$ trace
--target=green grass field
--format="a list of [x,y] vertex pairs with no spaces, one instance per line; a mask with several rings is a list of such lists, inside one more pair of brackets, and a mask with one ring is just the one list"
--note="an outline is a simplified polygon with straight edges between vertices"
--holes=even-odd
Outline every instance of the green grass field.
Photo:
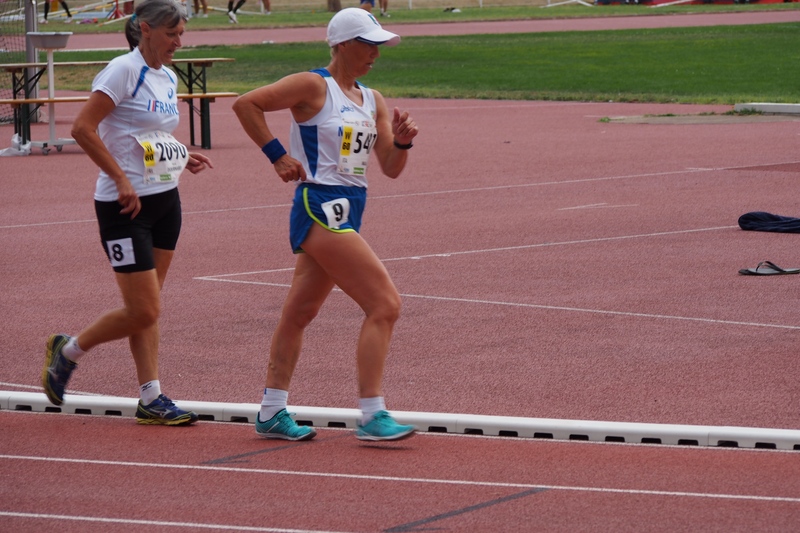
[[[732,104],[745,101],[800,102],[800,23],[766,25],[585,32],[573,32],[405,38],[399,47],[385,48],[373,71],[361,81],[390,97],[577,100],[586,101],[622,101]],[[330,56],[323,42],[243,46],[205,47],[179,51],[179,57],[234,57],[237,62],[215,65],[209,75],[209,90],[245,92],[291,73],[326,65]],[[60,89],[89,90],[94,71],[61,73],[55,83]],[[59,52],[59,61],[110,59],[115,52]]]

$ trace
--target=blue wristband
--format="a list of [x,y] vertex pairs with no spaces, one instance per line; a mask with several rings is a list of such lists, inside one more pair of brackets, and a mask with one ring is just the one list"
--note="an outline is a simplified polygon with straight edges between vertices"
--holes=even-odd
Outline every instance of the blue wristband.
[[275,138],[269,142],[262,147],[262,151],[268,158],[272,164],[275,164],[281,157],[287,153],[286,151],[277,138]]

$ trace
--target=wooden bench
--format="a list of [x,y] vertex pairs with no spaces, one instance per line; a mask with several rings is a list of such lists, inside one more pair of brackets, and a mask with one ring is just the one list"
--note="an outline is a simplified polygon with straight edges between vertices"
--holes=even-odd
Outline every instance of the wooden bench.
[[[32,141],[30,129],[31,118],[39,107],[48,104],[84,102],[88,100],[88,96],[72,96],[68,97],[17,98],[7,99],[0,99],[0,105],[8,105],[13,108],[14,122],[14,133],[19,137],[21,145],[25,145]],[[42,144],[43,153],[47,154],[49,151],[49,141]],[[60,152],[63,144],[52,143],[57,149]],[[71,139],[67,143],[75,143]]]
[[[53,106],[58,103],[87,101],[88,96],[39,98],[30,98],[38,86],[39,79],[48,71],[50,86],[49,95],[54,95],[52,72],[55,67],[92,67],[105,66],[109,61],[72,61],[53,63],[49,55],[47,63],[36,62],[24,63],[0,64],[0,69],[11,74],[13,98],[0,100],[0,104],[10,105],[14,107],[14,119],[15,131],[25,144],[30,140],[30,119],[39,107],[46,104]],[[201,146],[206,149],[211,149],[210,128],[210,103],[217,98],[238,96],[238,94],[225,92],[212,93],[207,91],[206,78],[206,71],[216,63],[225,62],[234,62],[235,58],[181,58],[173,60],[171,66],[187,87],[188,93],[179,93],[178,98],[190,106],[190,144],[195,147],[195,135],[194,116],[196,112],[200,116]],[[54,108],[51,114],[51,141],[54,134],[54,117],[55,113]],[[49,143],[41,143],[44,150]],[[197,98],[199,105],[194,105]]]
[[[198,114],[200,118],[201,140],[201,147],[205,149],[211,149],[210,103],[219,98],[232,98],[239,97],[238,93],[232,92],[208,92],[204,93],[181,93],[177,95],[178,100],[188,103],[190,110],[190,144],[196,147],[195,140],[194,113]],[[84,96],[68,96],[48,98],[28,98],[0,99],[0,105],[9,105],[14,107],[15,121],[15,133],[19,135],[24,145],[30,140],[30,117],[41,105],[64,103],[78,103],[88,101],[89,95]],[[198,106],[195,105],[194,100],[198,100]]]
[[18,107],[26,104],[39,106],[51,103],[67,103],[84,102],[88,100],[88,96],[70,96],[68,97],[61,97],[47,98],[48,97],[35,98],[0,99],[0,105],[9,105],[13,107]]
[[[239,96],[236,92],[203,92],[201,93],[179,93],[177,96],[179,100],[187,102],[190,109],[189,123],[190,127],[190,145],[195,146],[195,137],[194,114],[197,113],[200,118],[201,140],[200,144],[203,149],[211,149],[210,103],[219,98],[235,98]],[[199,100],[199,105],[195,106],[194,101],[195,99]]]

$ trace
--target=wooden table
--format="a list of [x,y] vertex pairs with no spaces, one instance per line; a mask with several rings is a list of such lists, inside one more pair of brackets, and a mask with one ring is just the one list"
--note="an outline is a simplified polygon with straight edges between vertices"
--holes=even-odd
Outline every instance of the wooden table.
[[[35,62],[29,63],[0,64],[0,69],[12,75],[12,99],[33,100],[33,95],[41,77],[49,71],[51,77],[54,66],[105,66],[108,61],[92,61],[90,62],[63,62],[55,63],[48,69],[48,63]],[[15,132],[21,139],[21,144],[26,144],[31,140],[30,127],[31,118],[42,104],[31,101],[13,107]],[[53,94],[53,82],[49,81],[49,87],[51,95]],[[43,146],[43,150],[47,147]]]
[[[235,58],[182,58],[174,60],[171,66],[187,87],[187,93],[182,94],[182,100],[188,103],[190,110],[190,144],[196,147],[195,124],[195,113],[200,117],[200,146],[207,149],[211,148],[210,123],[210,104],[216,97],[232,97],[237,95],[233,93],[212,93],[213,96],[207,92],[207,74],[206,69],[219,62],[234,62]],[[48,70],[48,63],[34,62],[24,63],[0,64],[0,68],[12,76],[12,98],[25,101],[19,105],[13,105],[15,132],[20,138],[23,145],[31,139],[30,128],[31,118],[38,108],[45,103],[54,104],[63,100],[52,96],[47,99],[36,99],[32,96],[41,78]],[[95,66],[102,67],[107,65],[109,61],[75,61],[73,62],[54,62],[50,68]],[[197,98],[186,97],[197,93]],[[52,80],[48,86],[52,88]]]
[[[235,58],[187,58],[185,59],[173,59],[172,66],[187,88],[189,94],[199,93],[207,94],[206,75],[206,69],[219,62],[234,62]],[[200,98],[196,107],[193,99],[185,99],[190,109],[189,121],[190,129],[190,144],[195,147],[195,126],[194,115],[198,114],[200,118],[201,134],[201,141],[200,146],[206,149],[211,149],[210,124],[210,102],[214,100],[210,98]],[[227,93],[219,93],[229,95]]]

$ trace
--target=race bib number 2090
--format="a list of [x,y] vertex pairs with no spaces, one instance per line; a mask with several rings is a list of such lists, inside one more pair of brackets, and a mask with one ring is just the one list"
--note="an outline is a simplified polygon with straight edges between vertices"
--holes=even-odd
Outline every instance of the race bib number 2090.
[[188,162],[188,149],[170,134],[162,131],[156,131],[137,136],[137,140],[144,150],[144,181],[149,184],[173,182],[177,181]]

